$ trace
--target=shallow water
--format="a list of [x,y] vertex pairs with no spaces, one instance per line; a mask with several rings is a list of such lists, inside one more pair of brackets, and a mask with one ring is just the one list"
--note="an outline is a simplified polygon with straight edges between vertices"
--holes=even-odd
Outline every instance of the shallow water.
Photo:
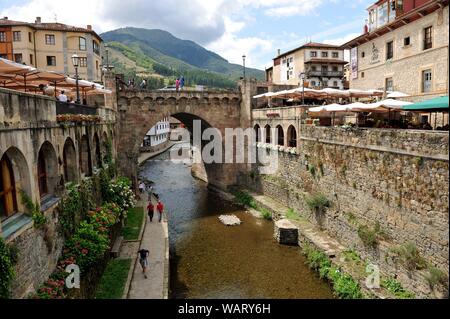
[[[206,184],[193,178],[190,173],[190,167],[184,164],[176,164],[167,160],[168,154],[163,154],[154,160],[147,162],[142,168],[141,176],[155,183],[154,188],[165,204],[169,222],[170,252],[171,267],[170,272],[171,297],[192,299],[203,298],[244,298],[248,299],[261,298],[299,299],[332,298],[332,293],[329,286],[308,269],[299,248],[278,245],[273,238],[273,223],[265,220],[256,218],[246,212],[240,207],[224,200],[207,188]],[[243,222],[242,226],[226,227],[217,218],[222,214],[236,214]]]

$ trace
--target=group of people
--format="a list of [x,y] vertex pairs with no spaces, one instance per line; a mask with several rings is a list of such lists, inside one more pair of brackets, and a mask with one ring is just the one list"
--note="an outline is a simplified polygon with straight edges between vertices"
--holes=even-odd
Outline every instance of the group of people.
[[[151,224],[154,218],[155,208],[159,215],[159,223],[161,223],[163,218],[164,209],[164,205],[160,199],[158,195],[153,193],[153,187],[147,188],[146,184],[142,180],[138,185],[141,195],[145,194],[148,191],[149,198],[147,208],[148,220]],[[144,276],[147,280],[147,270],[149,266],[148,258],[150,254],[149,250],[143,248],[138,251],[139,261],[140,265],[141,265]],[[156,208],[153,202],[153,195],[157,200]]]
[[[68,97],[65,93],[65,91],[60,91],[62,92],[58,95],[57,100],[60,102],[74,104],[77,102],[71,97]],[[87,103],[86,99],[83,99],[82,103],[83,105],[87,105]]]
[[175,82],[176,90],[177,91],[182,90],[184,88],[185,84],[185,80],[183,76],[180,77],[182,78],[177,78]]

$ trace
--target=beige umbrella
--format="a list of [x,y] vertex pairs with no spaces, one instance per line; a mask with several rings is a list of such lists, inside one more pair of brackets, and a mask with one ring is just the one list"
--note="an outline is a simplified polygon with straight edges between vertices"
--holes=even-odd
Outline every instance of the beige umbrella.
[[5,74],[27,74],[31,72],[34,72],[36,69],[32,67],[17,63],[6,59],[0,58],[0,73]]

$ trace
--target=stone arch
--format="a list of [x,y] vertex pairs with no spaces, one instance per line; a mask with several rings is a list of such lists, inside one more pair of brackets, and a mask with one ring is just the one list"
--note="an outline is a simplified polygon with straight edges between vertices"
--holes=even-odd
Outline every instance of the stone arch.
[[55,195],[60,177],[58,171],[58,162],[56,152],[53,146],[50,142],[46,141],[42,145],[38,153],[37,159],[37,177],[39,193],[41,198],[44,198],[51,195]]
[[292,125],[291,124],[288,128],[287,133],[287,137],[288,147],[294,147],[296,148],[298,144],[297,139],[297,133],[296,128]]
[[164,104],[165,98],[160,96],[156,98],[156,104],[160,105]]
[[94,134],[93,141],[93,148],[95,156],[94,159],[95,159],[94,164],[95,167],[97,168],[101,168],[102,166],[102,162],[101,149],[100,140],[98,135],[96,131]]
[[282,146],[284,146],[284,139],[285,141],[284,134],[284,130],[282,126],[280,125],[279,124],[276,128],[277,138],[277,145]]
[[230,99],[228,97],[224,97],[223,99],[222,97],[221,103],[224,105],[228,105],[230,103]]
[[188,104],[188,98],[186,97],[180,97],[177,101],[178,104],[183,106]]
[[213,105],[217,106],[220,105],[220,99],[217,97],[215,97],[211,99],[212,106]]
[[76,158],[76,152],[75,145],[73,141],[70,137],[68,137],[65,142],[63,150],[63,160],[64,174],[64,178],[66,182],[76,182],[78,178],[78,168]]
[[177,99],[174,97],[171,97],[167,98],[164,102],[166,103],[164,104],[171,105],[176,105],[177,103]]
[[266,144],[271,144],[272,142],[271,126],[268,124],[267,124],[264,129],[264,133],[265,141]]
[[132,97],[134,98],[131,98],[129,102],[130,106],[130,107],[135,108],[141,108],[142,104],[143,104],[141,99],[137,97]]
[[236,97],[235,96],[232,100],[232,104],[235,105],[240,103],[240,99]]
[[124,97],[120,97],[118,101],[118,108],[121,110],[127,110],[128,108],[129,103],[129,99]]
[[108,134],[106,131],[103,131],[102,136],[101,142],[102,152],[102,159],[105,163],[108,155],[108,145],[109,141]]
[[[20,198],[20,192],[24,191],[28,196],[32,197],[31,186],[31,181],[29,167],[26,159],[22,152],[17,147],[10,147],[7,151],[2,154],[0,158],[0,177],[1,175],[0,184],[0,205],[2,206],[0,210],[0,218],[3,219],[11,216],[19,211],[23,211],[25,209]],[[12,204],[12,210],[5,211],[5,196],[9,196],[9,204]],[[8,176],[6,176],[6,170],[8,170]],[[6,195],[6,189],[8,190]]]
[[79,142],[79,165],[81,173],[82,173],[86,176],[91,176],[92,174],[92,169],[91,152],[89,140],[87,135],[83,135],[80,141]]
[[254,127],[255,134],[256,140],[257,143],[261,142],[261,129],[259,125],[260,124],[256,124]]

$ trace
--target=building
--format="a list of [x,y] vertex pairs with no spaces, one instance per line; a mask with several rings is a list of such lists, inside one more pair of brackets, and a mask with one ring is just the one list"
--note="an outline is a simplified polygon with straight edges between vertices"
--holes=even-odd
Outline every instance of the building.
[[356,89],[380,89],[388,91],[399,91],[409,94],[412,101],[418,101],[442,95],[448,95],[448,65],[449,23],[448,0],[384,0],[377,2],[368,8],[368,22],[362,35],[344,44],[343,48],[351,50],[351,66],[350,87]]
[[301,85],[300,74],[305,73],[305,84],[312,88],[325,88],[330,87],[339,89],[343,89],[344,64],[348,63],[344,61],[344,50],[338,46],[310,42],[300,47],[285,53],[279,54],[273,61],[273,72],[272,76],[274,85]]
[[148,151],[157,150],[159,146],[163,145],[169,141],[170,133],[170,120],[168,117],[160,121],[153,127],[149,130],[143,142],[143,147]]
[[85,28],[76,27],[58,23],[46,23],[42,22],[40,17],[37,17],[35,23],[22,22],[9,20],[7,16],[0,20],[0,57],[4,58],[45,70],[58,72],[71,75],[75,75],[75,70],[71,61],[71,56],[76,53],[80,58],[80,64],[78,69],[80,78],[92,81],[100,82],[102,75],[101,65],[102,63],[102,51],[103,41],[99,35],[94,31],[90,25]]

